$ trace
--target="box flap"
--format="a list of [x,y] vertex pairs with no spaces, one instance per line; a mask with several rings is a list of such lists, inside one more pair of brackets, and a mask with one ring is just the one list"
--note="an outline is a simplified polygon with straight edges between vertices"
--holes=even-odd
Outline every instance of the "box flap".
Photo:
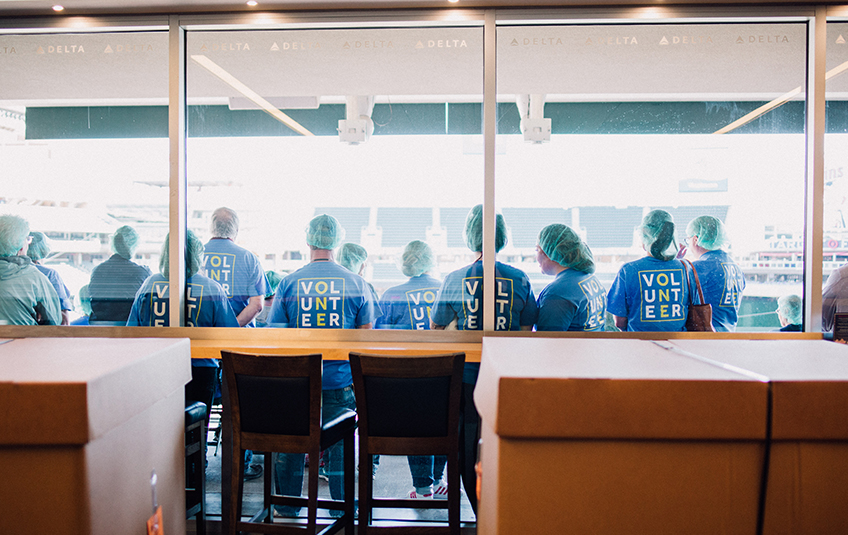
[[768,385],[741,374],[688,358],[649,341],[621,339],[592,339],[496,338],[484,337],[481,369],[475,393],[475,401],[482,418],[502,437],[552,438],[695,439],[764,439]]
[[848,346],[823,340],[673,340],[673,344],[696,355],[740,367],[765,376],[773,383],[773,417],[772,438],[783,440],[848,440]]
[[187,383],[191,378],[189,340],[181,339],[36,338],[18,339],[0,346],[0,429],[0,444],[83,444],[99,437]]

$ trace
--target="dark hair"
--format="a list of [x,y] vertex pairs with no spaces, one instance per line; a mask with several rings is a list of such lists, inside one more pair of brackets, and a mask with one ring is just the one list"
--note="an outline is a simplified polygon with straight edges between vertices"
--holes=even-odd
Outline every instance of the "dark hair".
[[668,255],[664,255],[663,252],[674,242],[675,228],[673,221],[664,221],[655,241],[651,245],[650,252],[651,256],[659,260],[666,261],[672,260],[675,256],[674,254]]

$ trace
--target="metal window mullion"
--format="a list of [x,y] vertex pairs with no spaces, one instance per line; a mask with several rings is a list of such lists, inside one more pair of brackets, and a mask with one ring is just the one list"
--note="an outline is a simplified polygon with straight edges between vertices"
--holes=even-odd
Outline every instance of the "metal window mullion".
[[186,125],[186,93],[185,74],[186,70],[185,31],[180,25],[180,17],[172,14],[169,18],[169,249],[169,325],[174,326],[185,326],[185,315],[184,311],[186,282],[185,257],[186,211],[186,156],[185,147]]
[[496,120],[497,111],[496,92],[496,43],[495,10],[490,10],[485,12],[484,23],[484,83],[483,106],[484,164],[483,240],[483,262],[484,272],[483,281],[483,331],[495,331],[495,164]]
[[820,332],[822,323],[821,312],[822,295],[823,229],[824,159],[826,59],[826,6],[817,6],[815,15],[808,23],[809,33],[808,46],[806,110],[806,194],[805,205],[804,300],[805,332]]

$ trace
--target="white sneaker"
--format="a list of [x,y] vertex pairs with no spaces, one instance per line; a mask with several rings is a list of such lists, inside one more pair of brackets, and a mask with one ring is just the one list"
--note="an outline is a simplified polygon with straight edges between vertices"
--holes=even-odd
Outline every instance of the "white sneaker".
[[445,481],[441,480],[434,488],[432,496],[434,499],[445,500],[448,498],[448,487]]
[[433,493],[431,489],[424,489],[426,488],[418,489],[415,488],[408,493],[408,498],[413,499],[433,499]]

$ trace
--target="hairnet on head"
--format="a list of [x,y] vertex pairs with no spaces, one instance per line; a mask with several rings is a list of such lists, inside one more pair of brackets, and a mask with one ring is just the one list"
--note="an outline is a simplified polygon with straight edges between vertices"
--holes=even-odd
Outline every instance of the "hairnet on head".
[[675,227],[671,214],[664,210],[656,209],[646,214],[639,228],[642,242],[651,256],[659,260],[667,261],[675,258],[677,251],[677,246],[675,240]]
[[588,273],[593,273],[595,269],[592,253],[588,247],[571,228],[563,224],[552,224],[543,228],[539,235],[539,245],[544,253],[553,261],[564,267]]
[[275,271],[269,270],[265,272],[266,279],[268,283],[266,290],[266,298],[274,295],[279,285],[283,278],[284,277]]
[[432,250],[428,244],[419,240],[415,240],[406,245],[401,258],[401,270],[404,275],[410,277],[415,277],[427,272],[435,266],[435,258]]
[[233,210],[222,206],[214,211],[211,218],[211,228],[212,236],[218,238],[225,238],[234,239],[238,236],[239,220],[237,213]]
[[84,285],[79,289],[78,294],[80,305],[82,311],[86,316],[90,316],[92,312],[91,305],[91,297],[89,289],[89,285]]
[[45,234],[41,232],[35,231],[28,234],[32,238],[27,250],[27,256],[34,261],[40,260],[46,257],[50,253],[51,249]]
[[365,248],[359,245],[352,243],[344,243],[340,249],[338,256],[338,263],[353,273],[359,274],[361,268],[367,259],[368,254]]
[[0,218],[0,256],[14,256],[24,247],[29,231],[29,225],[27,221],[19,216],[9,215],[2,215]]
[[131,260],[139,244],[139,235],[132,226],[125,225],[116,230],[112,237],[112,251],[127,260]]
[[[202,265],[202,259],[204,251],[204,245],[196,235],[190,230],[186,230],[185,256],[186,260],[186,277],[189,278],[199,272]],[[161,274],[167,277],[169,274],[169,235],[167,235],[163,244],[159,266]]]
[[778,312],[787,319],[790,324],[802,324],[803,301],[798,295],[789,295],[778,298]]
[[[475,252],[482,252],[483,236],[483,208],[480,203],[471,209],[467,216],[463,234],[465,242],[469,249]],[[495,252],[499,252],[507,244],[507,231],[505,221],[503,215],[499,213],[496,216],[496,227]]]
[[307,244],[318,249],[325,249],[329,250],[334,249],[341,243],[345,235],[345,230],[341,226],[338,220],[334,217],[326,214],[322,214],[313,218],[310,222],[306,230],[306,238]]
[[687,236],[697,236],[698,240],[697,244],[701,247],[709,251],[718,250],[727,244],[728,240],[726,234],[725,227],[721,220],[712,216],[707,215],[703,215],[692,220],[688,225],[686,231]]

